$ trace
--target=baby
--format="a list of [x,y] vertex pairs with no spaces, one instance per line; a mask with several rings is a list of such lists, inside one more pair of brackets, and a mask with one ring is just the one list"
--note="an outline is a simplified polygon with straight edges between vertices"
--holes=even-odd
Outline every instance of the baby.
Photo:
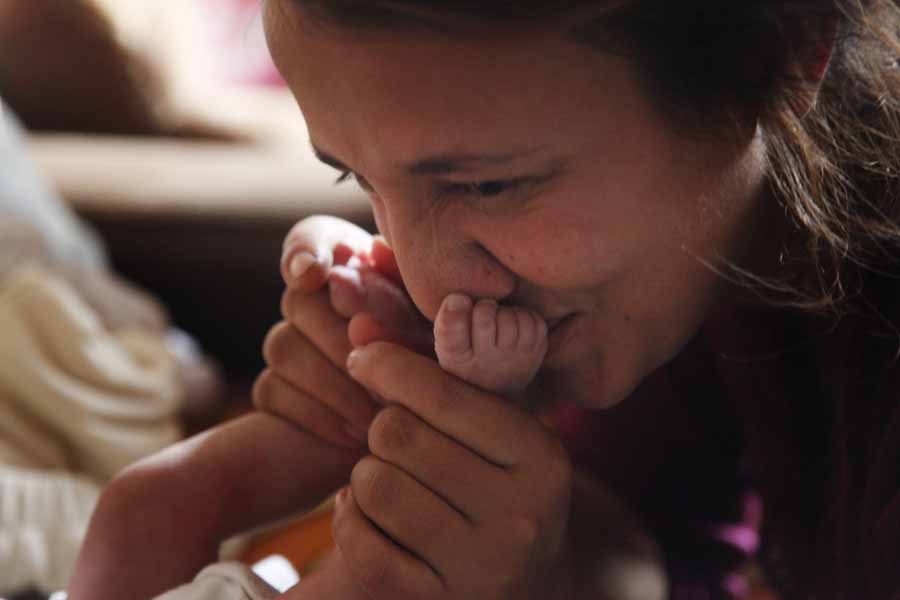
[[[146,599],[185,582],[215,557],[219,542],[251,526],[314,508],[347,479],[363,448],[351,451],[324,440],[310,429],[300,430],[269,414],[256,412],[182,442],[125,471],[113,485],[120,489],[106,504],[123,508],[97,511],[81,559],[88,565],[92,554],[105,552],[99,542],[92,548],[91,541],[103,539],[104,521],[115,524],[116,530],[133,543],[126,543],[132,554],[121,559],[113,582],[98,576],[100,582],[72,581],[70,600],[130,597]],[[434,351],[442,368],[465,381],[518,402],[543,361],[547,348],[547,327],[542,317],[526,309],[503,306],[488,298],[474,302],[464,294],[451,294],[444,300],[433,325]],[[346,318],[363,309],[352,302],[353,293],[361,293],[363,280],[392,291],[398,302],[410,303],[397,284],[375,272],[364,255],[337,262],[342,266],[326,267],[312,260],[307,240],[302,235],[289,238],[283,262],[284,277],[297,289],[314,289],[328,279],[333,308]],[[315,598],[367,599],[367,595],[348,576],[338,552],[333,552],[296,592]],[[133,519],[131,503],[140,505],[140,519]],[[122,520],[132,529],[122,534]],[[147,573],[146,564],[154,564],[153,573]]]

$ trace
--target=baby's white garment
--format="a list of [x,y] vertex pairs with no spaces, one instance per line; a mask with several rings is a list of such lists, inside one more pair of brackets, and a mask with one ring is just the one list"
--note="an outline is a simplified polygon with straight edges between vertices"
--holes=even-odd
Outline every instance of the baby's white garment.
[[[220,562],[205,568],[191,583],[183,585],[158,596],[153,600],[275,600],[281,593],[271,586],[244,564],[235,562]],[[67,600],[67,593],[57,592],[51,596],[50,600]]]
[[99,486],[71,473],[35,471],[0,465],[0,570],[3,589],[11,591],[39,587],[45,591],[59,589],[67,584],[92,512],[99,495]]
[[136,330],[112,332],[104,328],[94,313],[66,283],[51,272],[37,267],[20,267],[0,281],[0,594],[34,587],[45,592],[66,586],[100,486],[129,464],[182,438],[176,415],[180,402],[181,390],[175,360],[166,349],[164,339]]
[[240,563],[218,563],[205,569],[190,583],[170,591],[156,598],[156,600],[272,600],[278,597],[279,592],[267,584],[248,567]]
[[176,416],[182,395],[176,363],[161,338],[138,330],[107,331],[93,312],[67,284],[51,272],[37,267],[22,267],[0,282],[0,460],[0,464],[33,469],[74,471],[102,484],[106,482],[124,467],[181,439],[181,432]]

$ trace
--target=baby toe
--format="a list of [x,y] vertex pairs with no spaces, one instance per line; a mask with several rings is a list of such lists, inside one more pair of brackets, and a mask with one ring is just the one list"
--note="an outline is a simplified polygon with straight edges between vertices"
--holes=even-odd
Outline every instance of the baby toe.
[[305,244],[296,242],[284,249],[281,260],[281,272],[284,282],[291,288],[307,291],[312,291],[320,288],[326,281],[330,265],[326,261],[312,253]]
[[535,318],[529,310],[517,308],[515,312],[519,334],[518,345],[519,348],[527,351],[533,349],[537,335],[537,323]]
[[496,327],[496,346],[503,350],[512,350],[517,348],[519,341],[519,327],[517,315],[515,309],[507,307],[502,307],[497,310]]
[[473,317],[473,310],[472,301],[468,296],[461,294],[451,294],[443,302],[435,319],[434,329],[435,341],[435,348],[440,362],[453,361],[470,356],[473,350],[471,334]]
[[496,348],[497,322],[497,316],[499,307],[496,301],[492,299],[483,299],[478,301],[473,310],[472,325],[472,340],[474,349],[476,353],[488,352]]
[[545,346],[547,341],[547,329],[546,322],[541,316],[530,310],[524,309],[520,309],[517,314],[520,336],[519,347],[525,350],[531,351],[535,351],[539,350]]

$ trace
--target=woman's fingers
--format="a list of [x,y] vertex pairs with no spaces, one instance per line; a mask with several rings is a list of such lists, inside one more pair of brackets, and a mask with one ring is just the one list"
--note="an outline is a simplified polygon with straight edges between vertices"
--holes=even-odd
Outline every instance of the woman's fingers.
[[433,355],[433,327],[417,310],[405,292],[391,280],[369,266],[355,267],[333,267],[329,279],[329,293],[332,307],[342,317],[351,319],[348,331],[351,344],[355,347],[377,340],[389,341],[403,345],[425,355]]
[[367,441],[367,431],[349,423],[317,398],[294,386],[271,369],[266,369],[256,380],[252,394],[255,408],[279,416],[294,424],[299,425],[325,440],[352,450],[365,449]]
[[340,244],[352,249],[353,253],[367,254],[371,251],[373,240],[372,234],[346,220],[330,216],[319,215],[306,218],[294,225],[286,237],[282,249],[287,250],[293,247],[316,254],[331,255],[332,249]]
[[384,409],[376,416],[369,429],[368,439],[370,451],[374,457],[385,463],[393,465],[421,484],[427,491],[443,500],[457,514],[469,522],[476,524],[486,515],[482,515],[486,497],[501,495],[508,491],[504,469],[484,460],[479,456],[428,425],[404,407],[393,405]]
[[[355,380],[388,403],[401,405],[434,428],[491,462],[504,467],[514,466],[520,461],[522,452],[529,448],[530,442],[538,443],[548,437],[538,422],[502,399],[482,391],[443,371],[436,362],[399,346],[382,342],[376,342],[356,350],[348,357],[348,369]],[[529,439],[521,438],[526,431]]]
[[[353,553],[357,562],[387,568],[381,564],[391,547],[425,563],[443,584],[438,598],[497,598],[548,597],[545,590],[527,590],[523,587],[538,573],[553,566],[566,551],[566,532],[571,483],[571,465],[558,440],[536,420],[512,405],[444,373],[434,361],[392,344],[376,342],[351,354],[350,373],[389,404],[373,420],[368,437],[371,456],[356,466],[351,482],[355,504],[374,528],[365,530],[365,537],[380,533],[381,541],[361,544],[362,534],[347,533],[341,549]],[[398,593],[413,586],[411,573],[390,571],[380,573],[388,581],[379,594],[366,587],[374,599],[425,598]]]
[[308,292],[317,290],[325,284],[332,266],[346,264],[352,256],[369,256],[372,246],[373,236],[363,229],[347,221],[329,216],[314,216],[305,219],[296,224],[287,235],[283,245],[281,264],[281,270],[284,281],[289,288]]
[[360,508],[349,486],[336,496],[336,507],[333,519],[333,535],[345,561],[356,580],[372,598],[437,598],[444,587],[441,579],[429,565],[416,556],[392,542],[369,520]]
[[387,536],[413,555],[421,560],[440,576],[452,570],[453,565],[448,563],[447,547],[456,548],[463,546],[463,541],[470,536],[471,525],[465,517],[439,497],[397,466],[373,456],[364,458],[355,466],[351,475],[351,488],[358,507]]
[[360,275],[366,296],[366,310],[387,327],[407,331],[426,331],[430,334],[432,330],[431,324],[423,317],[407,294],[404,288],[371,267],[365,267],[360,270]]
[[354,267],[333,267],[329,279],[329,288],[332,305],[339,314],[348,319],[364,312],[370,314],[387,328],[402,331],[431,333],[431,325],[416,308],[402,287],[369,266]]
[[352,318],[348,327],[349,340],[354,348],[364,346],[377,341],[388,342],[406,347],[423,356],[434,357],[434,340],[432,330],[428,329],[403,330],[390,328],[383,325],[369,313],[362,313]]
[[293,249],[282,255],[280,270],[284,281],[288,288],[305,292],[312,292],[321,288],[325,283],[333,263],[333,259],[330,253],[324,257],[305,250]]
[[347,334],[347,321],[333,310],[328,293],[324,290],[314,293],[309,293],[288,289],[282,296],[282,314],[285,320],[306,336],[337,368],[344,369],[347,356],[352,349]]
[[[283,322],[273,327],[265,341],[263,352],[269,368],[292,387],[302,391],[305,395],[296,399],[298,403],[304,400],[316,399],[334,413],[347,420],[358,430],[365,431],[373,418],[377,408],[367,391],[353,381],[320,349],[316,343],[288,323]],[[279,414],[289,418],[290,409],[279,409]],[[270,410],[276,410],[278,407],[266,406]],[[279,399],[287,394],[272,397]],[[278,389],[283,392],[290,391],[283,388]],[[297,423],[309,427],[309,423]]]
[[343,318],[348,319],[366,310],[367,306],[366,289],[359,269],[342,266],[336,266],[331,269],[328,280],[329,295],[333,309]]

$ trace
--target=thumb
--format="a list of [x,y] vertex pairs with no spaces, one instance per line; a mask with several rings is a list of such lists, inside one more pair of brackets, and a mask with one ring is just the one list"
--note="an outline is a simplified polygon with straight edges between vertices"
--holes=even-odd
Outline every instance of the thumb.
[[290,288],[309,292],[318,290],[327,282],[329,273],[333,265],[346,264],[352,255],[367,255],[371,250],[373,240],[372,235],[361,228],[347,221],[329,216],[314,216],[305,219],[296,224],[287,235],[283,245],[281,264],[281,272],[286,285]]
[[352,318],[348,326],[348,336],[353,347],[359,348],[378,341],[391,342],[408,348],[422,355],[434,357],[434,343],[433,336],[430,331],[425,329],[407,330],[394,329],[384,326],[369,313],[360,313]]

